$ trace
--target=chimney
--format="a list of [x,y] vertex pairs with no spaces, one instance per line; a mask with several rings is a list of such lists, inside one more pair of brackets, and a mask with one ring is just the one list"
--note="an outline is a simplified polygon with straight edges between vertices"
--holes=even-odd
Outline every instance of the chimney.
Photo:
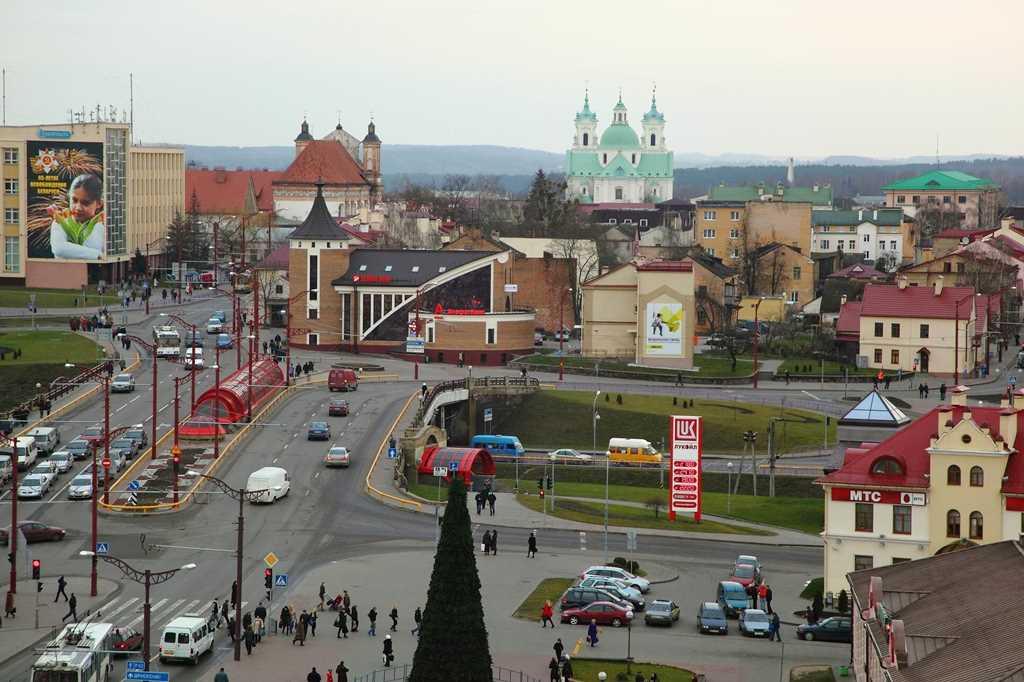
[[1017,412],[1014,408],[1008,407],[1000,410],[999,427],[999,432],[1006,445],[1007,449],[1013,448],[1017,434],[1017,427],[1018,423]]
[[900,619],[895,619],[890,623],[889,634],[889,664],[887,667],[898,669],[908,666],[908,653],[905,632],[904,621]]
[[966,407],[967,403],[967,395],[969,388],[963,385],[959,385],[952,388],[950,392],[951,394],[951,405],[957,405]]
[[878,211],[879,210],[875,209],[873,211],[873,220],[877,222],[878,218]]
[[902,290],[907,288],[909,283],[908,279],[905,275],[901,275],[897,280],[897,284],[898,288]]
[[949,405],[941,405],[937,411],[938,423],[938,428],[937,435],[940,436],[948,430],[947,422],[951,422],[953,411]]
[[879,576],[871,576],[869,580],[868,597],[868,615],[864,616],[864,620],[873,620],[875,617],[875,609],[881,602],[883,591],[882,578]]
[[934,283],[934,295],[937,297],[941,296],[943,288],[944,279],[944,275],[939,275],[936,279]]

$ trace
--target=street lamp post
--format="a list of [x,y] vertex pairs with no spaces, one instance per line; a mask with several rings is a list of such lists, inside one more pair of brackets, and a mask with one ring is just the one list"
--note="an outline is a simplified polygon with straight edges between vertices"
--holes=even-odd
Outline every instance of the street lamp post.
[[[966,295],[954,303],[955,313],[954,339],[955,343],[954,362],[954,385],[959,385],[959,324],[960,320],[959,311],[960,304],[973,298],[974,293]],[[965,323],[965,356],[968,347],[967,326]]]
[[253,334],[248,335],[249,345],[248,368],[247,414],[247,421],[252,422],[252,395],[253,363],[254,349],[256,338]]
[[733,462],[729,461],[727,464],[727,513],[731,515],[731,507],[732,485],[731,479],[733,468]]
[[118,567],[126,577],[144,586],[145,590],[144,603],[143,661],[145,670],[149,671],[151,646],[151,618],[150,591],[151,585],[158,585],[168,580],[180,571],[192,570],[198,566],[194,563],[189,563],[175,569],[155,572],[147,569],[141,571],[131,566],[121,559],[110,555],[98,555],[93,551],[83,550],[78,553],[82,556],[91,556],[94,567],[99,558]]
[[[605,493],[604,516],[604,550],[606,562],[609,556],[608,547],[608,531],[609,509],[610,458],[606,455],[606,470]],[[602,391],[596,390],[594,396],[592,407],[593,447],[592,451],[596,456],[597,450],[596,444],[597,440],[597,422],[601,418],[596,408],[596,403]]]
[[16,593],[17,581],[17,556],[18,542],[17,505],[18,471],[18,456],[17,441],[5,435],[0,434],[0,440],[11,444],[12,487],[11,492],[12,509],[11,518],[11,529],[9,535],[10,584],[9,590],[12,594]]
[[[138,345],[151,355],[152,361],[151,420],[151,449],[152,455],[151,459],[155,459],[156,455],[157,427],[157,391],[159,383],[158,378],[158,363],[157,348],[156,344],[152,344],[141,338],[133,335],[123,334],[117,338],[130,340]],[[104,504],[108,504],[108,496],[105,490]]]
[[634,610],[630,609],[626,611],[627,629],[627,655],[626,659],[627,665],[627,673],[631,671],[631,664],[633,661],[631,654],[631,627],[634,616]]
[[216,364],[214,365],[215,375],[215,397],[213,401],[214,414],[213,421],[214,453],[214,460],[219,459],[219,448],[220,432],[219,422],[220,412],[219,408],[220,400],[220,376],[219,353],[219,347],[216,351]]
[[759,372],[758,363],[758,353],[760,333],[759,318],[759,305],[764,302],[765,297],[761,297],[754,305],[754,320],[753,343],[752,351],[753,367],[753,388],[757,390],[758,384],[758,376]]
[[[91,526],[92,546],[95,551],[98,543],[98,476],[95,444],[91,448],[92,454],[91,480],[92,485],[91,508]],[[109,372],[104,375],[103,387],[104,393],[104,460],[109,461],[110,430],[109,426],[110,408],[109,400],[110,390],[110,376]],[[90,577],[90,596],[95,597],[98,593],[98,563],[94,552],[93,552]],[[104,481],[109,484],[109,476]],[[109,467],[107,469],[109,475]]]
[[180,460],[181,450],[179,444],[179,388],[181,377],[174,377],[174,386],[175,390],[174,399],[174,414],[173,437],[172,455],[173,475],[173,502],[175,506],[179,503],[179,494],[178,471]]
[[[197,326],[176,315],[165,313],[159,313],[163,317],[167,317],[190,329],[191,335],[189,342],[190,347],[196,338],[197,330]],[[195,364],[194,359],[190,364],[191,388],[191,407],[194,412],[196,404]]]
[[[241,611],[243,583],[242,576],[244,532],[244,504],[246,500],[257,501],[263,493],[269,492],[265,489],[255,490],[247,490],[243,488],[234,488],[221,479],[203,474],[202,477],[212,482],[225,493],[233,499],[238,500],[238,521],[236,555],[236,572],[237,594],[235,605],[235,620],[236,628],[240,628],[242,620]],[[239,629],[234,638],[234,661],[240,661],[241,639],[241,633]]]

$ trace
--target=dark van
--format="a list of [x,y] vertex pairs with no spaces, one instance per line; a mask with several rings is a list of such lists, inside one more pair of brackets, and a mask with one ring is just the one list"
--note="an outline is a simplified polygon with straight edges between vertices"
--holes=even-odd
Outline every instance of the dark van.
[[342,369],[332,369],[329,374],[328,381],[328,386],[330,391],[355,391],[358,387],[358,379],[354,370],[341,368]]

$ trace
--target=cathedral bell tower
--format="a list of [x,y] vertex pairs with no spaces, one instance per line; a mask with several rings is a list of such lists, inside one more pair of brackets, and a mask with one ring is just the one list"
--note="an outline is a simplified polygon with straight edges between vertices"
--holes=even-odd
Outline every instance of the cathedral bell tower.
[[652,91],[651,109],[645,113],[642,119],[642,128],[643,132],[642,143],[643,150],[664,151],[665,149],[664,130],[665,122],[663,114],[657,110],[656,101],[656,93]]
[[589,92],[587,91],[585,95],[584,105],[582,110],[576,114],[575,121],[575,135],[573,149],[578,150],[587,150],[596,148],[598,145],[598,141],[596,133],[597,127],[597,116],[591,110],[589,106]]
[[367,179],[374,185],[371,194],[371,204],[380,196],[382,188],[380,153],[381,147],[381,141],[375,131],[375,123],[371,120],[368,126],[368,131],[362,142],[363,148],[363,164]]

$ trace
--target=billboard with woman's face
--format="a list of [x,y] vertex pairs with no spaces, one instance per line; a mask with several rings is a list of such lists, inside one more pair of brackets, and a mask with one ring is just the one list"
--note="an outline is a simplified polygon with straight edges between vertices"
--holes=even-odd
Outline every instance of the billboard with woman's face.
[[27,142],[27,205],[28,258],[55,258],[81,260],[97,260],[104,257],[106,244],[103,181],[103,143],[93,143],[48,140]]

